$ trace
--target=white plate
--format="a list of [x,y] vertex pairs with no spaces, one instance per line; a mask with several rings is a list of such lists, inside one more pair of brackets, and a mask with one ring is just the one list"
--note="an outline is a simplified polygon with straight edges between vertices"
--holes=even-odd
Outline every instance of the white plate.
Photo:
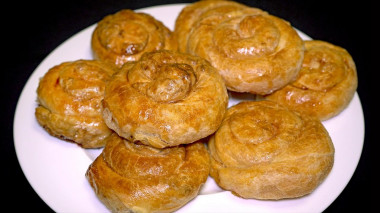
[[[90,44],[90,36],[96,25],[93,25],[78,33],[55,49],[36,69],[24,87],[17,106],[14,123],[14,138],[16,153],[22,169],[31,185],[38,194],[55,212],[109,212],[96,197],[85,178],[85,173],[88,167],[101,150],[85,150],[76,145],[52,137],[39,126],[34,116],[34,112],[36,105],[36,90],[40,78],[53,66],[63,62],[81,59],[92,59]],[[361,154],[364,137],[364,119],[360,101],[357,92],[350,105],[338,116],[323,123],[331,135],[336,151],[334,167],[325,181],[311,194],[302,198],[277,201],[263,201],[251,199],[242,199],[222,190],[209,178],[200,195],[177,212],[306,212],[321,212],[331,204],[339,195],[348,183],[356,168]],[[174,22],[179,11],[183,8],[184,4],[177,4],[152,7],[139,10],[150,14],[163,22],[167,27],[174,29]],[[230,105],[237,103],[242,97],[231,99]],[[310,39],[306,34],[299,32],[304,39]]]

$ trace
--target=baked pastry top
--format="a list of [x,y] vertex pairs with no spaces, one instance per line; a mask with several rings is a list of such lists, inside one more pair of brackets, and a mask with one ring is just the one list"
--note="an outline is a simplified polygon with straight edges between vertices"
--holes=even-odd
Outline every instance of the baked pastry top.
[[175,28],[173,34],[178,44],[178,50],[181,52],[187,52],[187,41],[189,36],[192,29],[200,19],[205,18],[209,16],[217,16],[221,17],[226,18],[225,16],[230,16],[236,13],[241,14],[246,12],[252,14],[261,13],[265,12],[260,9],[256,8],[252,8],[240,3],[232,1],[218,0],[208,0],[206,1],[198,1],[188,5],[183,8],[180,12],[176,19]]
[[101,100],[103,99],[106,82],[111,78],[111,76],[116,70],[113,66],[100,61],[92,60],[79,60],[75,61],[65,62],[51,68],[40,80],[37,92],[38,106],[35,111],[35,115],[40,125],[42,126],[52,135],[78,144],[84,148],[96,148],[104,145],[104,138],[111,134],[112,131],[107,127],[103,120],[101,110]]
[[200,1],[185,7],[181,12],[178,17],[175,25],[174,34],[179,43],[179,51],[188,53],[202,57],[208,60],[213,66],[217,68],[224,79],[228,89],[237,92],[247,92],[255,94],[269,94],[278,89],[295,80],[301,67],[304,51],[304,46],[303,41],[295,30],[287,21],[256,8],[251,8],[235,2],[227,1]]
[[89,167],[86,173],[86,177],[100,200],[113,212],[172,212],[178,209],[197,196],[202,186],[208,177],[210,164],[209,159],[209,155],[203,142],[195,142],[191,144],[161,149],[154,148],[149,146],[133,143],[121,138],[116,133],[107,138],[107,142],[103,151]]
[[191,143],[214,133],[221,123],[228,104],[228,97],[226,88],[220,74],[207,61],[199,57],[165,50],[144,54],[139,61],[126,63],[119,72],[114,75],[107,85],[103,102],[103,116],[107,125],[121,136],[132,141],[136,141],[159,148]]
[[351,55],[345,49],[325,41],[315,40],[305,41],[305,54],[303,64],[297,80],[283,88],[265,97],[266,99],[275,101],[293,110],[310,115],[316,116],[322,120],[327,120],[337,115],[346,108],[354,96],[358,83],[356,67]]
[[123,9],[116,13],[106,16],[100,21],[98,23],[92,35],[91,42],[94,58],[116,64],[116,66],[121,67],[125,62],[138,60],[143,53],[153,51],[164,49],[175,50],[177,49],[176,42],[171,37],[171,32],[164,24],[148,14],[135,12],[133,10]]
[[211,169],[210,174],[219,186],[226,190],[230,190],[236,195],[244,198],[267,199],[273,200],[299,197],[311,193],[326,177],[332,168],[334,160],[334,146],[328,133],[320,121],[316,118],[299,114],[288,109],[274,102],[264,100],[258,101],[242,102],[229,108],[219,129],[210,139],[208,145],[211,158]]

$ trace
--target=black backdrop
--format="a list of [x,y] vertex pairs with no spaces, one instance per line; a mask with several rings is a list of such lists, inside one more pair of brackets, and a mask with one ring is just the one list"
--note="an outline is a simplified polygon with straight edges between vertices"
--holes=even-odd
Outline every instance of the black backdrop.
[[[13,144],[13,119],[17,101],[24,85],[31,74],[41,61],[60,44],[84,28],[97,22],[105,16],[124,8],[135,9],[156,5],[175,3],[188,3],[194,1],[172,0],[142,0],[138,1],[124,0],[100,0],[54,1],[48,2],[39,0],[24,2],[14,0],[2,6],[1,37],[2,50],[1,65],[3,75],[1,83],[1,125],[2,137],[0,150],[1,168],[1,193],[4,197],[2,203],[4,209],[46,212],[52,211],[37,195],[27,181],[18,163]],[[374,48],[376,36],[372,21],[375,16],[374,5],[370,5],[370,1],[311,0],[307,1],[299,0],[258,0],[252,1],[240,0],[240,2],[265,10],[272,14],[288,20],[291,24],[313,38],[327,41],[345,48],[351,53],[357,65],[359,80],[358,94],[361,100],[365,117],[365,141],[361,158],[357,169],[349,183],[342,193],[325,212],[343,212],[359,210],[366,213],[374,197],[369,194],[372,159],[369,155],[373,130],[372,121],[374,116],[371,101],[374,96],[371,92],[372,75],[374,71],[374,54],[370,51]]]

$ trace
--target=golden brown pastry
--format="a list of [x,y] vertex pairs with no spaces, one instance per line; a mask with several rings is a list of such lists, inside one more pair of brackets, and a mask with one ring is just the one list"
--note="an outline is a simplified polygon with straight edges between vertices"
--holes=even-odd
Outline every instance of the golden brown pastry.
[[263,11],[257,8],[252,8],[237,2],[232,1],[218,0],[203,0],[188,5],[183,8],[177,18],[175,24],[175,29],[173,33],[174,37],[177,39],[178,45],[178,50],[181,52],[187,52],[187,41],[189,36],[192,29],[200,19],[204,18],[208,18],[208,16],[212,16],[224,18],[227,16],[235,15],[237,13],[241,15],[243,13],[249,13],[254,14],[259,13],[263,13]]
[[38,104],[35,113],[38,122],[42,126],[52,135],[78,144],[84,148],[96,148],[104,145],[104,138],[110,135],[112,131],[107,127],[103,120],[101,110],[101,101],[104,96],[105,85],[115,71],[115,68],[110,65],[100,61],[90,60],[78,60],[76,61],[65,62],[51,68],[43,77],[40,81],[37,91]]
[[114,14],[109,15],[103,18],[97,25],[92,35],[91,43],[93,52],[95,58],[116,64],[120,68],[125,62],[138,60],[144,52],[147,52],[164,49],[175,50],[177,49],[176,42],[171,37],[171,32],[164,24],[148,14],[142,13],[138,13],[128,9],[124,9]]
[[126,63],[107,85],[103,105],[103,116],[107,125],[121,136],[132,141],[136,141],[159,148],[191,143],[209,135],[215,132],[222,120],[228,104],[228,97],[226,88],[222,79],[217,70],[205,60],[199,57],[170,51],[159,51],[144,54],[139,61]]
[[228,109],[222,125],[209,141],[209,149],[211,157],[211,169],[210,174],[215,180],[218,185],[224,189],[229,190],[234,194],[244,198],[267,199],[273,200],[299,197],[311,193],[328,175],[333,165],[334,157],[334,149],[333,144],[328,133],[320,121],[316,118],[299,114],[288,109],[274,102],[264,100],[260,101],[242,102]]
[[237,92],[247,92],[255,94],[269,94],[278,89],[295,80],[301,67],[304,51],[304,46],[303,41],[295,30],[289,23],[282,19],[259,9],[249,7],[230,1],[201,1],[190,5],[184,8],[177,18],[174,32],[176,37],[179,42],[179,50],[202,57],[208,60],[213,66],[217,68],[224,79],[228,89]]
[[163,149],[159,149],[140,144],[132,143],[114,134],[108,139],[104,150],[89,167],[86,173],[86,177],[100,200],[113,212],[173,212],[181,207],[198,195],[201,187],[205,182],[209,174],[209,155],[205,146],[202,142],[196,142],[189,145],[184,145]]
[[316,116],[322,120],[330,119],[338,114],[346,108],[352,99],[357,88],[358,81],[355,63],[350,55],[345,49],[324,41],[311,40],[313,41],[305,41],[305,55],[301,70],[298,79],[294,82],[266,97],[266,99],[275,101],[293,110],[310,115]]

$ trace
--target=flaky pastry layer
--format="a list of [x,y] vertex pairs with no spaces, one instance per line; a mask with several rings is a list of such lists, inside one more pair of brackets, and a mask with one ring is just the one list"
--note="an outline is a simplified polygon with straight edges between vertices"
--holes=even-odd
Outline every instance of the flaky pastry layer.
[[89,167],[86,173],[86,177],[100,200],[113,212],[173,212],[181,207],[197,196],[202,186],[205,182],[209,174],[209,155],[205,146],[202,142],[196,142],[189,145],[183,145],[171,148],[159,149],[144,145],[132,143],[120,137],[115,133],[107,139],[107,143],[102,153]]
[[37,90],[38,106],[35,111],[35,115],[39,124],[45,128],[50,134],[59,138],[74,142],[85,148],[96,148],[104,145],[104,138],[111,134],[111,131],[103,121],[101,110],[101,100],[103,99],[106,82],[110,79],[112,74],[115,72],[115,68],[110,65],[100,61],[92,60],[79,60],[75,61],[65,62],[51,68],[40,80],[39,85]]
[[121,136],[132,141],[136,141],[159,148],[191,143],[214,133],[221,123],[228,104],[228,97],[226,87],[219,73],[205,60],[199,57],[170,51],[158,51],[144,54],[139,61],[125,64],[119,73],[115,74],[107,85],[103,105],[103,116],[107,125]]
[[91,41],[92,49],[95,58],[109,62],[114,63],[117,67],[121,67],[125,62],[138,60],[145,52],[155,51],[163,49],[176,50],[177,46],[176,42],[172,39],[171,34],[172,33],[164,24],[148,14],[135,12],[133,10],[123,9],[114,14],[109,15],[103,18],[97,25],[92,35]]
[[313,40],[311,41],[305,41],[305,45],[306,49],[302,68],[296,81],[277,91],[265,97],[266,99],[275,101],[293,110],[310,115],[315,116],[322,120],[327,120],[337,115],[347,107],[354,95],[358,85],[357,73],[355,64],[350,54],[344,49],[340,47],[324,41]]
[[231,1],[200,1],[185,7],[178,16],[175,26],[174,33],[179,43],[179,50],[188,53],[200,56],[208,60],[213,66],[217,68],[224,79],[228,89],[237,92],[247,92],[255,94],[269,94],[295,80],[301,67],[304,51],[304,46],[303,41],[295,30],[289,23],[282,19],[259,9],[250,7]]
[[327,177],[332,168],[334,160],[334,146],[328,133],[320,121],[316,118],[302,115],[292,111],[274,102],[268,101],[252,101],[250,102],[242,102],[228,109],[222,124],[218,130],[210,139],[208,145],[211,157],[211,175],[219,186],[226,190],[232,191],[236,195],[244,198],[265,199],[275,200],[300,197],[310,193]]

